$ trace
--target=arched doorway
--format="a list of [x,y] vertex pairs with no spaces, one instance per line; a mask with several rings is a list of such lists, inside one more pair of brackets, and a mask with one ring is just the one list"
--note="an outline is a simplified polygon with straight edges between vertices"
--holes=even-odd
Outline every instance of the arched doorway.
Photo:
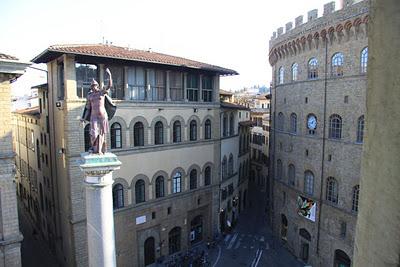
[[203,216],[199,215],[195,217],[191,222],[190,240],[191,244],[197,243],[203,239],[203,226],[202,224],[203,220]]
[[335,249],[334,266],[335,267],[350,267],[351,265],[351,261],[347,254],[341,250],[337,249],[336,251]]
[[145,266],[152,264],[155,262],[155,239],[152,237],[148,237],[150,238],[147,238],[144,244],[144,250]]
[[307,263],[309,259],[309,242],[311,242],[311,235],[306,229],[302,228],[299,230],[300,240],[300,257],[303,261],[303,262]]
[[170,255],[180,251],[181,247],[181,228],[179,227],[175,227],[170,231],[168,235],[169,249],[169,253]]
[[288,225],[288,221],[285,215],[283,214],[281,214],[281,239],[287,241],[287,235]]

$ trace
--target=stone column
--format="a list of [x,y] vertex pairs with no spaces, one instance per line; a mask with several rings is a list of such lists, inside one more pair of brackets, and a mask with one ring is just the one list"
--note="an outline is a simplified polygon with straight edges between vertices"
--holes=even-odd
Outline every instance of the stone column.
[[113,210],[112,187],[113,181],[112,172],[120,167],[121,163],[113,153],[106,153],[103,155],[84,153],[81,156],[82,162],[80,166],[85,175],[84,181],[86,189],[86,206],[87,228],[88,251],[89,267],[116,267],[114,221]]
[[78,99],[77,92],[76,72],[75,67],[75,56],[71,55],[64,54],[63,57],[64,63],[63,61],[64,67],[64,97],[69,100],[72,99]]
[[201,74],[199,74],[199,96],[198,100],[199,102],[203,102],[202,91],[203,87],[202,89],[202,79],[203,75]]
[[152,101],[153,100],[152,97],[151,92],[152,94],[151,90],[150,79],[150,70],[148,69],[145,70],[146,80],[145,86],[146,94],[146,99],[144,100],[148,101]]
[[168,69],[166,72],[166,80],[165,78],[166,84],[165,83],[166,89],[166,101],[171,101],[170,92],[170,83],[169,76],[170,72]]
[[184,101],[188,101],[187,94],[187,73],[184,73],[183,76],[183,83],[184,97]]
[[128,67],[125,66],[124,69],[124,99],[126,100],[130,100],[130,94],[128,84]]

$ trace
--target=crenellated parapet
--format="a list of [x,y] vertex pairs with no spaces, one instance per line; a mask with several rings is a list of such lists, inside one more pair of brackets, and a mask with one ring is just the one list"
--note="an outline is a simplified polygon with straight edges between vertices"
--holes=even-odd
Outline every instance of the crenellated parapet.
[[365,36],[368,22],[368,0],[359,1],[351,0],[342,0],[342,9],[335,11],[335,2],[331,2],[324,5],[323,16],[318,17],[318,9],[313,9],[307,13],[307,22],[303,23],[303,15],[299,16],[295,19],[293,28],[293,22],[286,23],[284,27],[279,27],[275,33],[274,31],[269,42],[269,61],[272,66],[280,59],[291,55],[295,55],[307,49],[319,48],[324,41],[330,43],[346,41],[353,37],[358,39],[361,35]]

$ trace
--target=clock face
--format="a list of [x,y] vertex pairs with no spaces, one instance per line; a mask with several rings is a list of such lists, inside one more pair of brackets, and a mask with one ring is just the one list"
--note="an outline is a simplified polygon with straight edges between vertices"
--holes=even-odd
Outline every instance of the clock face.
[[317,120],[315,116],[314,115],[310,115],[308,118],[307,125],[309,129],[314,130],[316,129],[317,124]]

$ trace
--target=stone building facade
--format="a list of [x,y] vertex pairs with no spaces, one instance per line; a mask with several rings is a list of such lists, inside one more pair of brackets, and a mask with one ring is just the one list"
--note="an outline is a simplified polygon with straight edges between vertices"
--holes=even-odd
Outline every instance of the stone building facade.
[[20,202],[27,211],[30,217],[34,221],[34,226],[41,235],[44,240],[49,244],[51,251],[55,252],[56,228],[56,214],[54,197],[55,193],[55,187],[51,167],[51,157],[50,150],[51,144],[49,136],[50,132],[47,84],[32,87],[37,94],[37,106],[32,107],[15,111],[12,115],[13,137],[13,145],[15,153],[16,174],[15,181]]
[[400,21],[398,16],[400,12],[400,6],[398,0],[388,0],[384,1],[372,0],[370,4],[370,19],[368,36],[369,40],[370,62],[368,67],[367,98],[367,112],[366,121],[368,128],[368,134],[363,149],[360,186],[361,184],[362,192],[360,196],[360,210],[357,221],[354,251],[354,266],[400,266],[400,226],[400,181],[399,177],[400,169],[400,144],[399,140],[400,132],[400,124],[397,120],[400,116],[400,82],[399,78],[400,66],[398,62],[400,55],[399,49],[400,43]]
[[114,118],[109,122],[110,128],[107,143],[111,152],[117,155],[122,164],[121,169],[114,172],[113,198],[117,262],[117,266],[144,266],[154,263],[159,257],[171,255],[191,247],[200,241],[211,237],[219,231],[220,141],[220,122],[219,75],[236,75],[236,71],[190,60],[158,53],[108,45],[63,45],[49,47],[32,61],[36,63],[46,63],[49,72],[48,85],[51,150],[51,166],[57,190],[56,207],[58,217],[56,247],[58,257],[64,266],[87,266],[86,217],[83,184],[83,175],[79,168],[80,153],[88,149],[89,143],[88,125],[81,125],[80,120],[92,77],[102,84],[107,83],[105,69],[109,68],[113,76],[113,85],[110,94],[118,108]]
[[19,224],[17,210],[17,206],[16,191],[14,181],[15,171],[14,158],[15,154],[13,150],[12,141],[11,112],[11,82],[22,75],[25,69],[30,65],[21,62],[15,57],[0,53],[0,113],[1,111],[0,121],[0,204],[0,266],[21,266],[21,250],[20,252],[21,242],[23,237],[19,230]]
[[303,24],[303,16],[296,18],[294,29],[291,22],[286,24],[285,34],[280,27],[270,40],[269,61],[273,68],[272,106],[271,163],[271,172],[273,188],[272,219],[274,233],[281,238],[291,252],[306,263],[316,266],[350,266],[352,262],[355,227],[357,218],[362,144],[364,135],[364,118],[366,102],[366,77],[368,54],[367,27],[368,19],[368,1],[345,1],[343,8],[335,12],[334,2],[325,5],[323,17],[318,17],[317,10],[309,11],[307,22]]
[[251,120],[253,123],[251,129],[251,166],[250,178],[253,180],[262,191],[266,193],[265,195],[267,203],[262,203],[265,205],[269,203],[270,191],[270,182],[268,178],[269,150],[270,105],[270,94],[264,95],[257,96],[254,100],[254,105],[251,109]]
[[240,213],[246,208],[248,196],[248,182],[250,166],[249,140],[250,134],[250,111],[248,108],[235,104],[227,102],[221,102],[220,122],[221,136],[221,174],[220,197],[220,223],[219,227],[221,232],[229,231],[236,223]]

